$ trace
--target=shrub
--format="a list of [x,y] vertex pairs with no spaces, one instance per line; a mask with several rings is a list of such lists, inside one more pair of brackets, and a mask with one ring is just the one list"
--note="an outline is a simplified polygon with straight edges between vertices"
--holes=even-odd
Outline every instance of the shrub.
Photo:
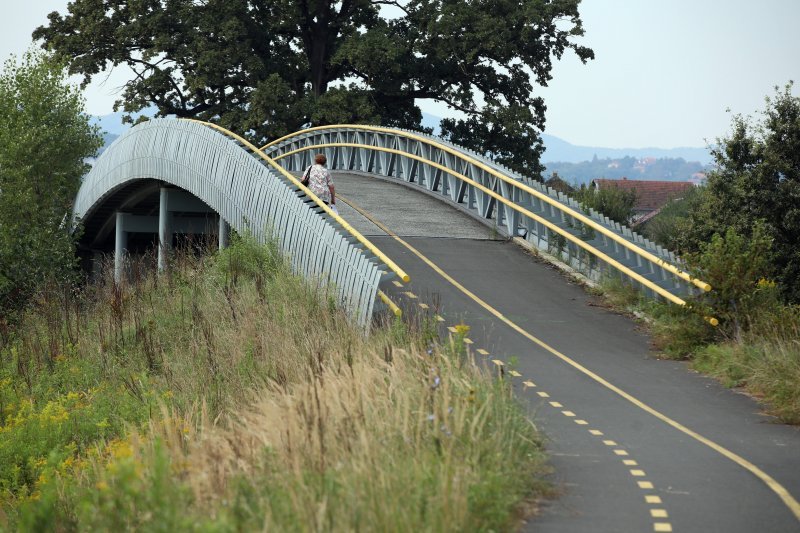
[[692,266],[692,273],[712,286],[712,291],[704,294],[700,300],[700,306],[706,316],[716,316],[720,321],[720,333],[739,338],[743,330],[748,330],[753,319],[764,310],[774,308],[779,305],[776,287],[769,279],[772,269],[771,239],[760,222],[753,228],[751,237],[746,237],[729,228],[724,235],[716,234],[712,237],[711,242],[702,246],[700,252],[689,256],[689,261]]

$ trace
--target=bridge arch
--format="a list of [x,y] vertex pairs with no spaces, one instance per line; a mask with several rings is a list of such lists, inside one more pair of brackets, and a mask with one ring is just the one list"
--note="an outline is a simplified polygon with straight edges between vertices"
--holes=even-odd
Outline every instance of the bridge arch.
[[119,137],[97,160],[85,178],[75,201],[74,214],[84,225],[82,244],[85,250],[108,250],[112,228],[119,276],[129,234],[158,234],[159,252],[164,250],[174,231],[197,231],[203,220],[224,229],[228,226],[239,232],[248,231],[262,241],[273,236],[290,260],[294,271],[309,278],[334,283],[341,303],[363,326],[368,326],[377,299],[397,310],[379,288],[398,272],[407,279],[404,272],[382,260],[379,251],[299,186],[294,178],[277,171],[267,158],[247,150],[246,141],[202,123],[188,120],[156,119],[135,126]]

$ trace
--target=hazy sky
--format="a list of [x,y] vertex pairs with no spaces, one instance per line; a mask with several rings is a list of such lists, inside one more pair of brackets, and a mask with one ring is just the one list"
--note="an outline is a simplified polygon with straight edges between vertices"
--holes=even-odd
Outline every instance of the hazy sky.
[[[800,94],[800,0],[584,0],[580,7],[587,34],[582,43],[594,49],[597,58],[584,66],[571,54],[555,65],[551,86],[541,90],[548,107],[546,132],[576,144],[610,147],[649,147],[702,146],[728,131],[731,116],[725,110],[749,114],[762,109],[764,96],[773,93],[772,87],[796,79],[795,94]],[[53,10],[64,11],[68,0],[2,0],[4,16],[0,20],[0,57],[22,53],[30,46],[32,29],[46,22],[46,14]],[[124,72],[96,79],[86,93],[88,111],[94,114],[109,114]],[[444,106],[427,102],[422,109],[444,117],[448,112]]]

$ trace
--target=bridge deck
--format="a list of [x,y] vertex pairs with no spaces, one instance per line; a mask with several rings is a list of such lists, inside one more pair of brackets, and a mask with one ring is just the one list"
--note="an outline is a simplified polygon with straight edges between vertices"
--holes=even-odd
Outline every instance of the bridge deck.
[[[441,305],[442,328],[463,322],[471,327],[472,352],[492,366],[491,360],[516,361],[513,368],[523,376],[512,378],[516,391],[547,436],[555,473],[552,479],[563,495],[545,505],[528,529],[540,531],[667,531],[667,524],[676,531],[796,531],[799,523],[779,497],[760,479],[720,453],[641,408],[638,401],[746,459],[771,476],[796,497],[800,494],[800,432],[761,414],[758,404],[748,397],[725,389],[710,379],[691,373],[683,363],[658,360],[650,349],[648,337],[629,319],[611,312],[549,265],[539,262],[515,245],[491,239],[492,233],[463,214],[404,186],[375,183],[374,178],[334,173],[337,192],[366,211],[438,267],[439,271],[363,216],[342,204],[340,210],[411,274],[412,283],[394,289],[394,297],[421,313],[419,303]],[[474,294],[474,299],[445,279],[444,272]],[[531,335],[575,363],[571,364],[531,339]],[[487,309],[487,305],[517,325],[517,330]],[[627,399],[609,388],[609,383],[634,397]],[[577,365],[597,375],[595,379]]]

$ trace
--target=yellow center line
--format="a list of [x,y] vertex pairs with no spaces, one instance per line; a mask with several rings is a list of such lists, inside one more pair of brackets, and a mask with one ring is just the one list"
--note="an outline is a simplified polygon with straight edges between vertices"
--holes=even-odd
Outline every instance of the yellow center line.
[[697,441],[712,449],[756,476],[770,488],[783,502],[800,522],[800,504],[787,489],[771,476],[743,457],[678,422],[650,406],[579,363],[527,331],[506,317],[499,311],[484,301],[452,277],[417,249],[398,236],[382,223],[360,207],[339,196],[344,201],[405,247],[452,285],[487,311],[512,329],[572,367],[642,410]]

